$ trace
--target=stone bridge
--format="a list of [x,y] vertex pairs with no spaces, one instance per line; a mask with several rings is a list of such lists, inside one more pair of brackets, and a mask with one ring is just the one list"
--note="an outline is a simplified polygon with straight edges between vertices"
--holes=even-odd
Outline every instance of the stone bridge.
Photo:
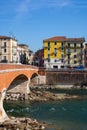
[[[27,94],[28,93],[30,92],[29,86],[30,80],[36,77],[37,75],[38,77],[38,68],[34,66],[27,65],[15,64],[0,64],[0,122],[5,121],[3,120],[8,119],[8,117],[5,112],[3,108],[3,101],[5,97],[7,89],[8,90],[14,88],[14,86],[21,84],[25,82],[27,83],[25,87],[24,85]],[[19,91],[23,90],[22,89],[22,87],[21,87]]]

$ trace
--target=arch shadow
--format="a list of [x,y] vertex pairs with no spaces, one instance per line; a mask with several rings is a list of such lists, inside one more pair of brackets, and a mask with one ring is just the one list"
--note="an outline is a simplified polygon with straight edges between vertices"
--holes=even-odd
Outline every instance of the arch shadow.
[[25,82],[29,80],[28,79],[24,74],[20,74],[22,75],[19,75],[14,79],[13,80],[9,86],[7,90],[8,91],[12,89]]

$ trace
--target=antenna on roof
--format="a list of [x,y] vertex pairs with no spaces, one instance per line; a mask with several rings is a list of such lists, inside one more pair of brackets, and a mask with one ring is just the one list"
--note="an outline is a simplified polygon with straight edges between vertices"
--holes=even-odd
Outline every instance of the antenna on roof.
[[9,32],[10,37],[15,39],[15,35],[14,37],[13,32]]

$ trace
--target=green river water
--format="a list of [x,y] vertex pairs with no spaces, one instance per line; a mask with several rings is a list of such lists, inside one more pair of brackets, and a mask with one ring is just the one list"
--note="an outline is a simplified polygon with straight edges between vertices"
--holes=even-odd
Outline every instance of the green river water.
[[[49,124],[49,128],[45,129],[48,130],[87,130],[87,99],[82,99],[84,100],[63,100],[59,101],[41,102],[31,102],[27,101],[23,102],[18,102],[5,101],[4,104],[5,109],[9,115],[19,117],[30,117],[34,118],[38,120],[44,121]],[[83,94],[81,96],[85,94],[85,95],[87,94],[87,90],[84,90],[78,91],[77,89],[77,94]],[[80,92],[82,91],[82,93]]]

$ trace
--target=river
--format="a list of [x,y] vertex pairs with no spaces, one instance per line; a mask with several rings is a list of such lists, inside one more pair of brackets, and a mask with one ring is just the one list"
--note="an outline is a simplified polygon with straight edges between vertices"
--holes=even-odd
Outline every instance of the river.
[[19,117],[31,117],[36,119],[39,120],[47,122],[49,124],[49,128],[45,129],[48,130],[87,130],[87,101],[86,99],[80,100],[74,99],[76,100],[64,100],[58,101],[42,102],[31,102],[27,101],[23,102],[16,101],[18,102],[9,101],[5,101],[4,104],[5,110],[7,111],[8,115]]

